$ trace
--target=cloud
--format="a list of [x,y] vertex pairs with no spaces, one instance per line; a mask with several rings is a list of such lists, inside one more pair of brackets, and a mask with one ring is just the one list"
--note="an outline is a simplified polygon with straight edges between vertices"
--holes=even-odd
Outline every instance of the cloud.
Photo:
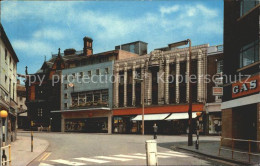
[[42,55],[46,53],[52,53],[50,52],[54,49],[53,46],[52,46],[46,42],[41,41],[33,39],[29,40],[14,40],[12,43],[13,46],[15,50],[18,50],[26,54],[25,56],[29,56]]
[[162,15],[166,14],[170,14],[174,12],[177,12],[179,10],[180,6],[179,5],[175,5],[170,7],[161,6],[159,10],[161,14]]
[[61,29],[54,29],[48,28],[50,29],[42,29],[37,31],[33,33],[33,37],[38,39],[42,39],[42,38],[46,39],[55,40],[59,40],[64,39],[65,35],[65,31],[64,33]]

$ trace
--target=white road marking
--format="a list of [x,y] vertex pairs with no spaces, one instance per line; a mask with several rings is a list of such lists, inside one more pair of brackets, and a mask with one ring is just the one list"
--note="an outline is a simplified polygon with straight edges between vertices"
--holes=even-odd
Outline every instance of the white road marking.
[[52,166],[54,165],[44,163],[40,163],[39,166]]
[[95,159],[80,157],[82,158],[73,158],[75,159],[89,162],[100,163],[107,163],[111,161],[101,160]]
[[168,156],[181,157],[189,157],[187,155],[181,154],[176,154],[170,153],[172,154],[167,153],[163,153],[159,152],[156,154],[161,155]]
[[[169,156],[157,155],[157,157],[162,158],[170,158],[172,156]],[[134,155],[142,156],[146,156],[146,154],[137,153],[135,154]]]
[[146,157],[138,156],[129,155],[125,155],[119,154],[121,155],[115,155],[113,156],[120,157],[130,158],[141,159],[146,159]]
[[168,151],[164,153],[168,153],[179,154],[184,155],[185,153],[178,152],[174,151]]
[[75,162],[68,161],[68,160],[59,159],[57,160],[52,160],[50,161],[56,162],[62,164],[70,165],[72,166],[76,166],[87,165],[85,163]]
[[119,158],[114,157],[102,156],[96,156],[96,158],[106,159],[111,160],[125,161],[129,161],[133,159]]
[[134,155],[142,156],[146,156],[146,154],[136,153]]

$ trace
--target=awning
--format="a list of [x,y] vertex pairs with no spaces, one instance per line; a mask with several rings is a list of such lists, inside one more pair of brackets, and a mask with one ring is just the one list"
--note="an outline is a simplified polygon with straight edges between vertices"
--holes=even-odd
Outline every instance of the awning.
[[[168,116],[170,115],[168,114],[147,114],[145,115],[144,116],[144,120],[146,121],[159,120],[163,120]],[[133,121],[141,121],[142,119],[142,115],[137,115],[136,117],[131,120]]]
[[[165,120],[173,120],[188,119],[189,118],[188,113],[189,112],[185,113],[173,113]],[[194,113],[193,111],[192,116],[192,118],[196,118],[196,112]]]

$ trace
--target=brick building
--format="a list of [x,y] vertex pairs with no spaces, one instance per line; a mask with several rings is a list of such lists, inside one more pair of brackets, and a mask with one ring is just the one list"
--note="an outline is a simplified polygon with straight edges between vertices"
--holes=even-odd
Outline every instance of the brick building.
[[[145,133],[151,133],[153,124],[155,121],[159,127],[159,133],[166,133],[170,134],[177,133],[186,133],[187,126],[188,112],[189,86],[188,82],[185,81],[185,76],[189,71],[189,59],[188,48],[168,48],[156,49],[149,54],[138,57],[115,61],[114,66],[114,75],[116,80],[114,84],[114,97],[113,120],[113,133],[141,133],[141,117],[142,111],[141,104],[142,82],[138,82],[135,78],[145,75],[145,89],[144,93],[145,99]],[[196,76],[205,75],[207,72],[207,53],[208,45],[192,46],[192,60],[191,62],[192,74]],[[193,117],[197,116],[195,112],[200,112],[204,111],[204,105],[207,97],[206,92],[207,87],[204,79],[198,78],[192,85]],[[182,76],[183,80],[177,79]],[[146,68],[148,65],[148,71]]]
[[[222,107],[222,137],[249,140],[260,140],[260,93],[260,84],[259,61],[260,57],[259,50],[259,24],[260,8],[259,1],[251,0],[253,1],[243,0],[238,1],[232,0],[224,0],[224,57],[224,75],[231,76],[232,79],[227,79],[224,85],[224,93]],[[235,148],[241,147],[242,148],[248,148],[248,142],[235,142]],[[252,143],[252,150],[260,150],[260,146],[256,144]],[[224,144],[231,146],[231,141],[225,141]]]

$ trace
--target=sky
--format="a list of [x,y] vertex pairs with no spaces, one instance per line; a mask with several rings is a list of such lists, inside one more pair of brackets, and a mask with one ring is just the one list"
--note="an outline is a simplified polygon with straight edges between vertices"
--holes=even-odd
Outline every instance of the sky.
[[218,45],[223,43],[223,0],[184,0],[162,1],[120,1],[116,1],[18,1],[1,1],[1,22],[20,61],[18,64],[18,73],[24,74],[25,66],[28,66],[29,73],[34,73],[40,68],[45,58],[50,59],[52,54],[57,54],[59,47],[63,51],[68,48],[74,48],[77,50],[83,50],[83,37],[86,36],[93,38],[93,49],[94,53],[98,53],[111,50],[117,45],[140,40],[148,43],[148,52],[158,48],[164,47],[171,43],[190,38],[193,45],[205,44],[214,45]]

